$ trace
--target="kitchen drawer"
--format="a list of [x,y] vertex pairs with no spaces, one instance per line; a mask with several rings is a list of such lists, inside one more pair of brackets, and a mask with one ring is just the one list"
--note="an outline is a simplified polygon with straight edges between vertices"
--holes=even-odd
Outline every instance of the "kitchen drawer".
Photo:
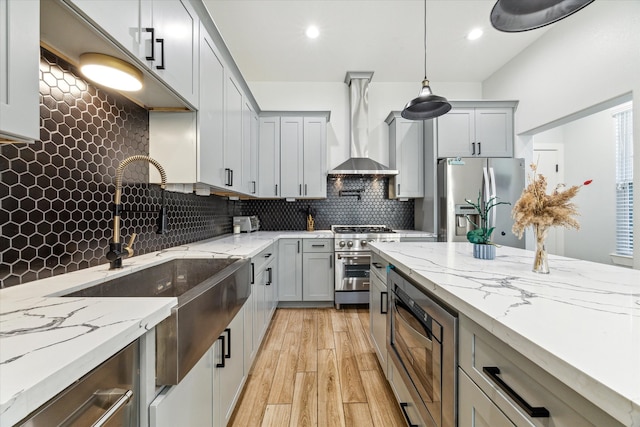
[[276,248],[273,244],[258,254],[251,258],[253,265],[253,271],[255,275],[259,274],[265,267],[268,262],[275,258],[276,253],[275,252]]
[[[607,414],[525,357],[469,319],[461,315],[459,325],[459,359],[460,367],[513,423],[518,426],[549,426],[560,427],[603,426],[612,427],[621,425]],[[531,417],[517,401],[518,397],[532,407],[545,408],[549,413],[548,417]],[[500,380],[516,393],[511,395],[497,384]],[[494,372],[490,372],[487,368],[492,368]],[[460,406],[467,404],[460,401]]]
[[372,252],[371,255],[371,266],[370,271],[377,275],[380,279],[380,280],[384,282],[386,291],[387,273],[387,267],[389,266],[389,262],[377,254]]
[[458,416],[458,426],[491,427],[514,427],[514,425],[506,416],[465,373],[461,368],[458,372],[459,395]]
[[333,252],[334,246],[334,240],[332,239],[318,238],[320,239],[303,239],[303,253],[318,252]]
[[425,427],[426,425],[422,419],[418,410],[415,406],[415,403],[396,366],[393,361],[389,359],[387,375],[389,383],[399,404],[401,410],[409,426],[414,427]]

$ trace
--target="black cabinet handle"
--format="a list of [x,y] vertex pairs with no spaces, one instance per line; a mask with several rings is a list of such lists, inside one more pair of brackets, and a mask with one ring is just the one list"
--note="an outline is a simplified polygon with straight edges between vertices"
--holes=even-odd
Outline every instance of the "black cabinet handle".
[[304,194],[306,197],[307,193],[307,184],[304,184]]
[[298,239],[297,244],[297,253],[300,253],[300,242]]
[[333,255],[329,255],[329,266],[331,270],[333,267]]
[[478,144],[478,155],[481,155],[481,142],[476,143]]
[[401,402],[400,405],[402,411],[404,415],[408,425],[408,427],[419,427],[415,424],[412,424],[406,409],[408,407],[408,403],[404,402]]
[[279,195],[278,194],[278,184],[275,184],[275,196]]
[[472,155],[475,155],[475,143],[472,143]]
[[252,194],[256,194],[256,181],[252,181]]
[[249,283],[254,284],[255,282],[255,267],[254,263],[251,263],[251,282]]
[[518,394],[498,376],[501,370],[497,367],[483,367],[483,372],[503,391],[513,400],[532,418],[545,418],[550,416],[549,411],[543,407],[533,407],[530,405]]
[[224,355],[225,351],[224,352],[225,346],[225,337],[226,336],[222,335],[220,336],[219,336],[218,340],[221,340],[222,344],[221,351],[221,361],[218,363],[216,365],[217,368],[224,368],[225,366],[225,359]]
[[383,266],[383,265],[377,262],[373,262],[372,265],[377,268],[379,269],[384,267]]
[[231,330],[230,328],[226,328],[223,332],[227,333],[227,348],[226,353],[223,357],[228,359],[231,358]]
[[[380,293],[380,314],[387,314],[388,310],[388,300],[387,298],[388,292],[385,291]],[[387,301],[387,304],[385,309],[383,311],[384,302]]]
[[156,69],[160,70],[164,70],[165,68],[164,55],[164,38],[158,38],[157,37],[156,42],[160,43],[161,53],[160,51],[161,56],[160,61],[161,62],[160,65],[156,66]]
[[146,60],[153,61],[155,61],[155,41],[154,43],[155,38],[154,37],[155,31],[153,27],[149,27],[151,28],[144,28],[144,31],[147,32],[151,33],[151,54],[150,56],[146,56]]
[[302,184],[299,184],[299,195],[302,195]]
[[397,195],[401,194],[400,193],[400,184],[397,184]]
[[312,247],[320,247],[322,248],[326,246],[323,244],[312,244]]
[[225,168],[225,186],[231,186],[231,169],[227,168]]
[[268,258],[272,256],[272,253],[268,253],[263,256],[266,258]]
[[229,170],[231,171],[231,175],[230,175],[231,177],[230,186],[233,186],[234,177],[234,173],[233,169]]
[[268,286],[272,284],[272,268],[270,267],[265,270],[268,272],[268,280],[266,284],[266,286]]

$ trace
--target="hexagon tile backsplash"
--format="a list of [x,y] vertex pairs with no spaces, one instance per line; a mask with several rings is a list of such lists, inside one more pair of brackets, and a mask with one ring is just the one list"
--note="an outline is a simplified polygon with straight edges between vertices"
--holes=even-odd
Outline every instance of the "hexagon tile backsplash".
[[[40,140],[30,145],[0,144],[0,288],[7,287],[106,263],[106,254],[112,231],[112,207],[116,167],[130,155],[149,154],[148,112],[121,96],[112,94],[85,81],[73,67],[42,48],[40,66]],[[155,233],[155,214],[123,213],[122,236],[125,242],[134,231],[139,234],[133,249],[139,255],[232,232],[232,215],[259,215],[264,230],[305,230],[307,217],[300,211],[311,205],[316,211],[316,229],[329,229],[332,224],[384,224],[395,228],[413,229],[414,201],[400,202],[388,199],[388,179],[356,178],[328,179],[327,199],[289,202],[282,200],[258,200],[232,201],[216,196],[201,197],[193,194],[166,193],[169,232],[161,235]],[[146,184],[148,165],[137,161],[125,170],[122,202],[125,209],[152,210],[159,206],[161,193],[158,186]],[[341,195],[341,190],[360,190],[360,197]]]
[[[114,190],[115,170],[122,160],[134,154],[148,154],[148,111],[119,96],[109,93],[86,82],[73,67],[43,49],[40,64],[40,140],[30,145],[0,144],[0,287],[6,287],[105,263],[105,256],[112,233],[111,214]],[[191,194],[166,193],[169,232],[162,235],[155,234],[155,215],[132,213],[123,214],[123,240],[136,231],[139,235],[134,247],[136,254],[142,254],[231,232],[234,209],[240,209],[235,203],[216,196],[202,197]],[[148,171],[146,163],[136,162],[125,171],[123,197],[124,209],[155,209],[161,200],[159,186],[145,184]]]

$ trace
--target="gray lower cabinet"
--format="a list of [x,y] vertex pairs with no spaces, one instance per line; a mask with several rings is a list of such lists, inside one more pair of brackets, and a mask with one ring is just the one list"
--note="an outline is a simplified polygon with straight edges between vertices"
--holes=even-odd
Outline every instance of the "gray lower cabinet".
[[279,277],[278,296],[280,301],[302,301],[302,239],[280,239],[278,243],[278,273]]
[[[459,318],[459,400],[458,404],[460,420],[459,425],[515,426],[552,426],[556,427],[597,426],[615,427],[621,424],[534,363],[470,319],[461,314]],[[532,415],[535,408],[536,416]]]
[[[213,351],[215,367],[214,378],[215,392],[218,407],[214,406],[214,413],[213,418],[214,426],[226,426],[231,416],[236,403],[240,395],[245,378],[244,357],[244,311],[246,307],[243,307],[225,330],[216,344]],[[197,425],[195,424],[181,424],[185,425]]]
[[333,245],[333,239],[316,238],[312,239],[280,239],[279,244],[278,282],[279,300],[285,302],[325,302],[334,300],[334,279],[335,273]]
[[386,345],[387,325],[388,295],[386,281],[386,267],[389,264],[373,252],[371,264],[369,303],[370,323],[370,333],[375,351],[385,376],[387,375],[387,349]]

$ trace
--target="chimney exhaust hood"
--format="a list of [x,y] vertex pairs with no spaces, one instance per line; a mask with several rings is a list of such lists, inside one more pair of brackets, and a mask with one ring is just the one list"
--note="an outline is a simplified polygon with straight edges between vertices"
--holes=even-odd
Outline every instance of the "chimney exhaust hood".
[[346,72],[345,83],[349,86],[350,112],[350,158],[329,172],[329,175],[358,175],[391,176],[399,174],[397,170],[392,170],[368,157],[369,132],[368,131],[368,86],[374,72]]

